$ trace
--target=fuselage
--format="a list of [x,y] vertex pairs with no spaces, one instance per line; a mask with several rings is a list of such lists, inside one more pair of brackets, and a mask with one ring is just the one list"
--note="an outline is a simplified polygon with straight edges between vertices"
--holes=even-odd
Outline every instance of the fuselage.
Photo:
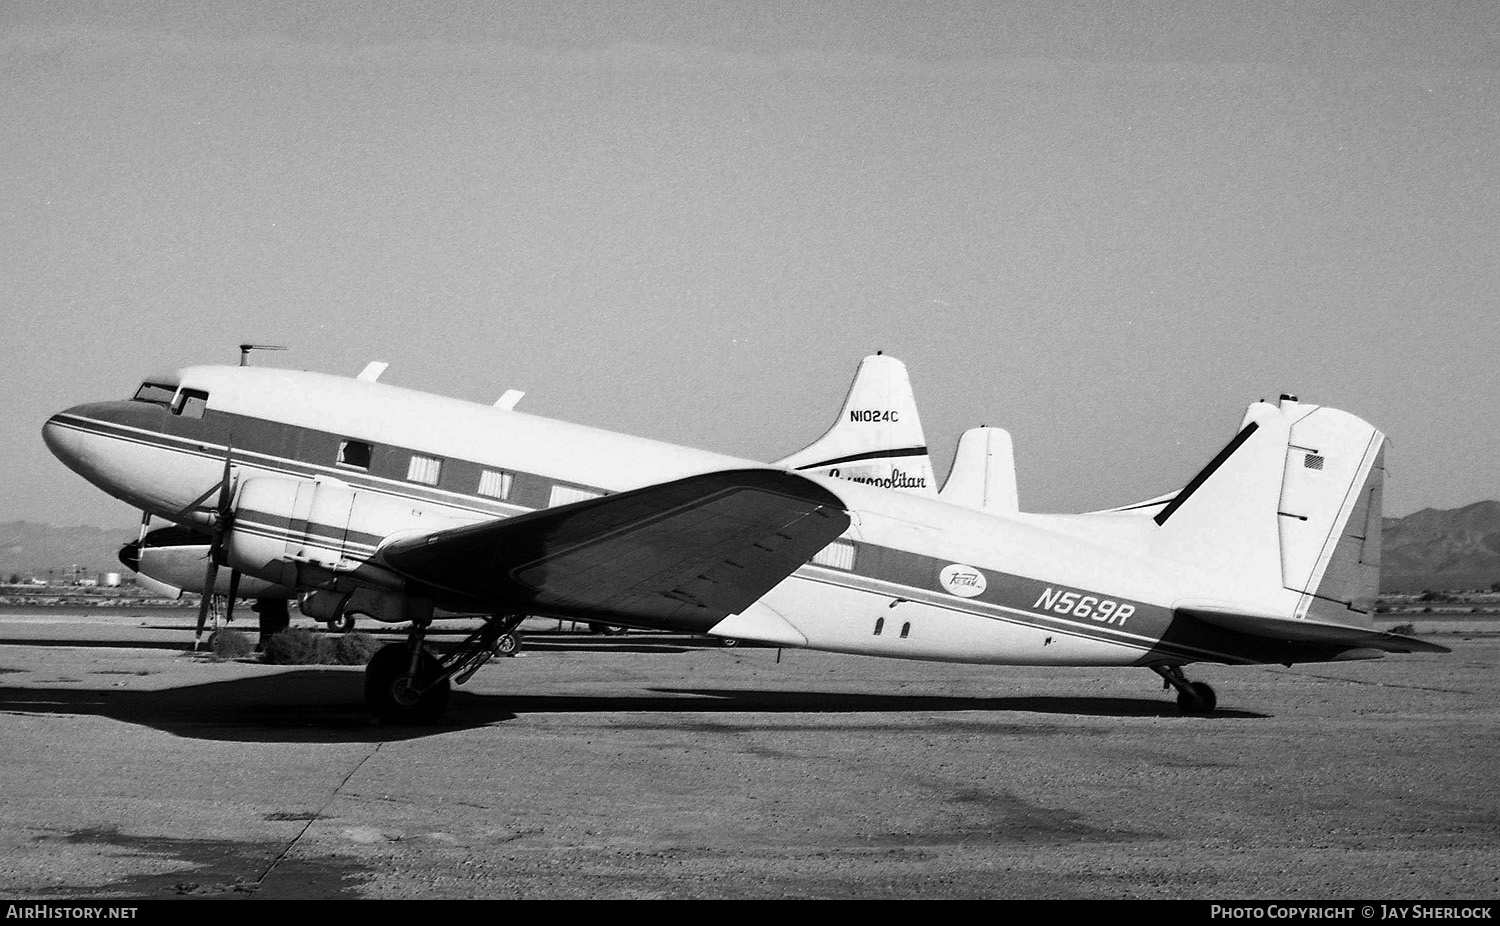
[[[698,474],[761,463],[364,380],[269,368],[200,366],[148,381],[134,399],[82,405],[56,415],[44,427],[47,444],[60,459],[99,488],[153,515],[187,525],[210,523],[226,468],[240,486],[258,478],[333,486],[379,501],[377,526],[283,521],[277,531],[301,531],[298,550],[313,549],[354,566],[374,558],[386,538],[520,514]],[[1082,530],[1076,517],[1000,516],[829,477],[811,477],[842,500],[852,519],[850,530],[744,612],[700,631],[827,650],[893,657],[996,664],[1115,665],[1288,661],[1286,648],[1173,618],[1177,602],[1216,597],[1214,578],[1108,539],[1121,533],[1107,524]],[[234,565],[269,582],[286,582],[289,572],[252,561]]]

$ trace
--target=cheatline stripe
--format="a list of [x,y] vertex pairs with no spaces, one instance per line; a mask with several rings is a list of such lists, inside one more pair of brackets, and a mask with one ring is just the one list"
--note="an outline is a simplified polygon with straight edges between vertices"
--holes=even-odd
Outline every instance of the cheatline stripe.
[[[533,510],[517,504],[448,490],[427,488],[411,482],[275,456],[241,448],[232,448],[89,419],[74,418],[57,424],[81,432],[217,462],[222,465],[227,451],[233,464],[277,474],[306,478],[328,475],[357,489],[403,499],[416,498],[491,517],[525,513]],[[514,476],[531,476],[560,485],[572,485],[535,474],[508,469]],[[466,460],[461,462],[501,469],[506,467]],[[607,495],[608,490],[584,487]]]
[[1105,643],[1199,661],[1204,660],[1244,662],[1241,658],[1219,651],[1164,641],[1153,635],[1134,633],[1100,624],[1081,624],[1023,608],[970,599],[959,601],[948,595],[872,577],[854,575],[832,568],[809,564],[794,573],[797,578],[842,588],[899,598],[943,608],[966,616],[976,616]]
[[[232,531],[241,534],[260,537],[297,546],[317,546],[323,548],[362,552],[366,558],[374,553],[378,546],[378,542],[367,542],[352,538],[346,539],[338,533],[336,528],[314,522],[309,523],[305,531],[264,522],[246,521],[237,518],[232,524]],[[359,533],[358,537],[373,537],[373,535]]]
[[845,463],[871,459],[907,457],[925,455],[929,452],[926,446],[899,449],[871,451],[838,458],[829,459],[821,462],[803,465],[796,467],[798,471]]
[[[1170,655],[1236,661],[1227,654],[1159,641],[1154,638],[1100,625],[1077,624],[1019,608],[978,600],[967,600],[958,606],[949,596],[889,580],[807,564],[793,575],[835,586],[905,598],[964,613],[1013,622],[1045,630],[1148,651],[1157,650]],[[520,506],[421,487],[413,484],[236,448],[232,452],[234,461],[255,469],[302,477],[329,474],[355,488],[397,498],[416,498],[490,517],[531,510]],[[312,546],[334,552],[356,548],[369,558],[384,538],[364,531],[351,535],[339,528],[308,521],[304,530],[292,531],[292,519],[256,512],[261,521],[237,520],[235,528],[270,540]],[[227,447],[106,422],[69,416],[53,419],[58,426],[222,463]],[[864,459],[921,455],[927,452],[926,446],[853,455],[797,468],[805,469]],[[1200,484],[1255,430],[1252,422],[1194,482]],[[458,499],[480,503],[485,508],[453,504]],[[1177,496],[1181,500],[1195,485]],[[1019,575],[1026,581],[1040,581]]]

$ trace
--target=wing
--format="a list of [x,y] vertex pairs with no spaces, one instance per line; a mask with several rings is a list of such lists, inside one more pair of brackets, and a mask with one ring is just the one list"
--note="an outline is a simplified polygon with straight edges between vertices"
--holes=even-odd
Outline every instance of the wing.
[[709,473],[504,520],[472,525],[390,543],[377,556],[384,565],[434,592],[435,599],[462,600],[470,607],[585,619],[609,617],[613,622],[702,633],[730,614],[743,611],[848,528],[851,519],[835,494],[806,478],[781,470],[746,469]]

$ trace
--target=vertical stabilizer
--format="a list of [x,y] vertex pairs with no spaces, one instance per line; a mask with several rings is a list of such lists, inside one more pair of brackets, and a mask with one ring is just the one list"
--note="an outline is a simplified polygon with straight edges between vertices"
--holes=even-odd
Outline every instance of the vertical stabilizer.
[[1384,435],[1357,417],[1335,409],[1298,403],[1294,396],[1283,396],[1278,404],[1252,404],[1236,437],[1154,518],[1158,526],[1151,540],[1151,552],[1209,572],[1221,583],[1225,599],[1298,593],[1287,618],[1369,629],[1378,588]]
[[949,474],[939,494],[940,499],[949,503],[1000,515],[1015,514],[1019,509],[1012,437],[1009,432],[1001,428],[981,427],[965,431],[961,436]]
[[831,428],[813,444],[777,462],[781,466],[812,475],[826,475],[929,497],[937,497],[935,480],[913,392],[905,366],[894,358],[879,353],[862,359],[841,412]]
[[1225,593],[1280,587],[1281,565],[1277,510],[1285,461],[1289,422],[1276,405],[1261,402],[1253,404],[1236,436],[1153,518],[1157,525],[1150,542],[1151,553],[1212,573],[1219,582],[1234,587],[1224,589]]

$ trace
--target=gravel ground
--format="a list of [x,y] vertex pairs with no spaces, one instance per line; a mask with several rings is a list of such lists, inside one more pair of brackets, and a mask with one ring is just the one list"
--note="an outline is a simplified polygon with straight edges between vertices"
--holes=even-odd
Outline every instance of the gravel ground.
[[137,622],[79,622],[47,634],[17,631],[0,618],[0,894],[8,898],[1047,898],[1245,900],[1490,900],[1500,898],[1499,635],[1441,635],[1453,654],[1295,667],[1198,667],[1187,674],[1217,687],[1220,709],[1211,717],[1185,718],[1147,670],[970,667],[752,648],[717,648],[671,637],[534,638],[520,657],[494,662],[459,690],[440,725],[416,729],[373,726],[361,705],[361,670],[215,662],[141,639]]

